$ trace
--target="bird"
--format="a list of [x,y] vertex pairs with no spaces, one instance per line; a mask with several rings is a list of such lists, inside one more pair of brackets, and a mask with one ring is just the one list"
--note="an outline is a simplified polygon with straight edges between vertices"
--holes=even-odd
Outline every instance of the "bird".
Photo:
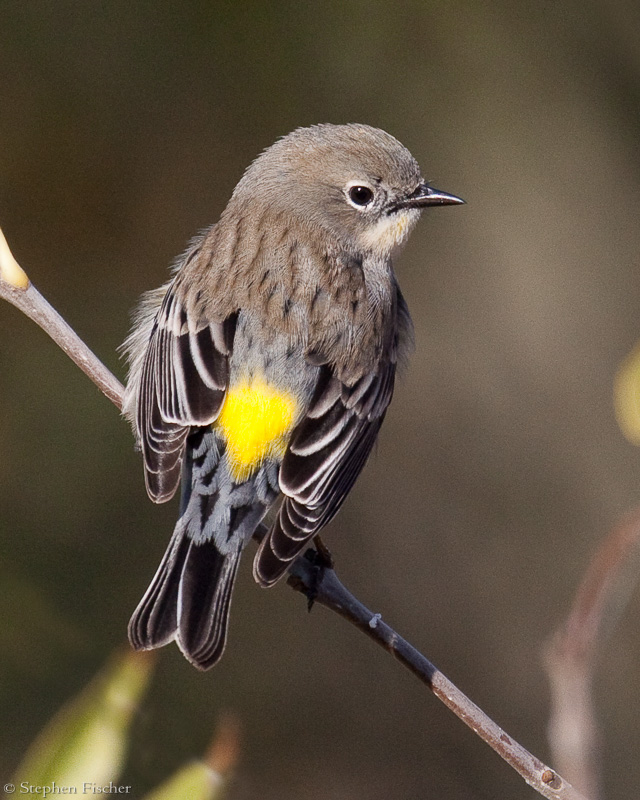
[[124,347],[130,368],[122,410],[132,424],[143,459],[147,493],[156,504],[170,500],[181,484],[179,517],[162,561],[128,626],[129,640],[135,649],[153,649],[175,641],[186,658],[201,671],[211,668],[222,656],[227,638],[229,607],[241,553],[266,515],[273,517],[254,557],[253,576],[262,588],[275,585],[306,546],[337,514],[371,452],[393,394],[396,370],[411,348],[414,328],[393,268],[393,258],[426,207],[464,203],[462,199],[429,186],[411,152],[388,132],[363,124],[323,124],[295,129],[262,152],[244,172],[218,222],[193,240],[175,265],[169,282],[143,296]]

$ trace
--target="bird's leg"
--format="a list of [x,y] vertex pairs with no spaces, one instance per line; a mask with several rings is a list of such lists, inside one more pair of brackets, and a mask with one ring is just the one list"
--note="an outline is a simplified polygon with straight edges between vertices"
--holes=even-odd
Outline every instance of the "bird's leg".
[[325,569],[333,569],[334,565],[333,559],[331,553],[318,534],[313,537],[315,548],[308,548],[303,557],[313,565],[313,579],[310,585],[301,590],[307,598],[308,611],[311,611],[318,593],[318,589],[322,580],[323,574]]
[[332,569],[334,568],[334,563],[332,555],[330,551],[323,541],[319,534],[316,534],[313,539],[317,552],[316,563],[318,567],[325,569],[325,568]]

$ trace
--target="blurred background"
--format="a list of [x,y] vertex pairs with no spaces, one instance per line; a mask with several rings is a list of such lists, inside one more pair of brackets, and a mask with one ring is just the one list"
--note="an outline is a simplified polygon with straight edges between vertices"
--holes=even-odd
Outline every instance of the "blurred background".
[[[358,121],[385,128],[407,145],[435,186],[466,198],[466,207],[428,210],[395,266],[416,325],[416,352],[398,386],[376,453],[326,537],[345,584],[429,657],[503,727],[541,758],[550,758],[545,735],[550,696],[541,663],[542,644],[566,612],[589,557],[608,530],[640,500],[640,453],[619,434],[611,403],[615,368],[640,336],[640,115],[640,6],[615,0],[475,3],[456,0],[381,2],[108,2],[9,0],[0,6],[0,221],[17,258],[42,292],[121,380],[125,371],[117,353],[139,293],[160,284],[190,237],[216,220],[247,163],[278,137],[303,124]],[[234,711],[244,725],[242,756],[230,797],[243,798],[482,798],[534,796],[519,778],[391,658],[332,614],[306,605],[284,585],[265,592],[252,582],[248,552],[237,587],[226,656],[212,672],[198,675],[172,646],[163,650],[140,713],[124,779],[136,798],[206,746],[221,711]],[[9,777],[30,741],[62,702],[84,685],[126,635],[126,623],[155,570],[175,522],[176,505],[154,506],[146,497],[140,461],[130,431],[113,407],[40,330],[8,304],[0,305],[0,776]],[[595,684],[608,798],[632,797],[640,785],[640,646],[636,594],[609,640]]]

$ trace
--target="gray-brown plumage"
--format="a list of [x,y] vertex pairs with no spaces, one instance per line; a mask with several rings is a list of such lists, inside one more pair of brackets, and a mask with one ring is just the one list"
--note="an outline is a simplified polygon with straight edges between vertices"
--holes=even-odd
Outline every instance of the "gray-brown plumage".
[[294,131],[263,152],[244,173],[218,223],[192,243],[168,284],[144,297],[126,347],[131,365],[124,410],[134,425],[143,452],[147,491],[157,503],[171,498],[182,480],[181,513],[162,564],[128,626],[134,648],[154,648],[175,639],[188,659],[203,670],[220,658],[226,639],[228,608],[240,554],[267,510],[282,497],[279,511],[254,560],[254,577],[264,587],[276,582],[312,537],[335,516],[370,453],[393,393],[396,365],[411,343],[411,320],[392,268],[391,253],[404,241],[425,206],[463,202],[428,187],[413,156],[388,133],[363,125],[321,125]]

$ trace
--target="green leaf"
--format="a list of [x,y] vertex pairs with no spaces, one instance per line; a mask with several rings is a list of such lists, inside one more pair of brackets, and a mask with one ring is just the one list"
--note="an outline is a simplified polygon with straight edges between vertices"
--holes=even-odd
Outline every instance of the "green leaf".
[[614,397],[616,416],[619,426],[626,437],[633,444],[640,445],[640,344],[637,344],[632,351],[621,364],[617,372],[614,384]]
[[149,794],[145,796],[144,800],[220,800],[224,797],[226,782],[221,774],[201,761],[194,761],[181,769]]
[[122,769],[128,745],[131,720],[150,678],[153,662],[149,653],[118,652],[81,693],[64,706],[46,726],[29,748],[23,761],[17,769],[15,783],[27,782],[32,785],[57,785],[77,788],[78,795],[82,793],[84,783],[105,784],[117,778]]

